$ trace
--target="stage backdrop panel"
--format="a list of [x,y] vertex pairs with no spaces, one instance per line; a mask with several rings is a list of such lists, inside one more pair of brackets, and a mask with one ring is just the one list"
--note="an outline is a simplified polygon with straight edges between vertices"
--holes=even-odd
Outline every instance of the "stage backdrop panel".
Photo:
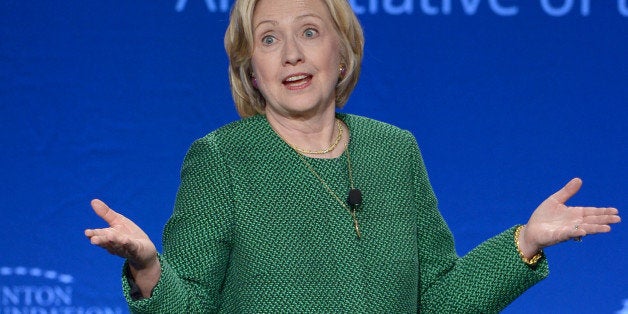
[[[90,245],[83,235],[83,228],[105,226],[89,208],[89,200],[98,197],[140,224],[161,248],[161,230],[170,214],[179,180],[181,162],[191,142],[224,124],[238,119],[230,94],[222,40],[231,2],[224,0],[117,1],[39,1],[7,0],[0,2],[0,194],[3,226],[0,230],[0,313],[127,313],[120,287],[122,260]],[[365,28],[366,50],[360,83],[343,111],[369,116],[411,130],[418,139],[441,210],[453,232],[461,256],[486,239],[517,223],[524,223],[538,204],[574,176],[583,177],[585,187],[569,204],[615,206],[626,211],[628,88],[628,2],[624,0],[593,1],[585,0],[353,0],[352,4]],[[530,290],[506,309],[505,313],[628,313],[627,228],[619,223],[610,235],[586,237],[582,243],[564,243],[548,249],[551,276]]]

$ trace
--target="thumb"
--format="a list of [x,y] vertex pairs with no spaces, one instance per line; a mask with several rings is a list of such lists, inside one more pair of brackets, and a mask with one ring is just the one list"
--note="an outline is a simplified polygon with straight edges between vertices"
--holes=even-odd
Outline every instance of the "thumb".
[[113,210],[107,205],[102,201],[98,199],[93,199],[90,203],[95,213],[104,220],[111,226],[119,214]]
[[582,185],[582,180],[579,178],[574,178],[568,182],[565,186],[555,193],[550,197],[555,200],[562,204],[564,204],[574,195],[578,192]]

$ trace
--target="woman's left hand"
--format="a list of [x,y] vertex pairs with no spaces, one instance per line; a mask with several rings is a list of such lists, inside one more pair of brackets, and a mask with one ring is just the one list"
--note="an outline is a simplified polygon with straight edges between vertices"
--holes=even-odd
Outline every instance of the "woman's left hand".
[[583,181],[578,178],[574,178],[561,189],[542,202],[533,213],[519,237],[519,248],[526,257],[531,257],[544,248],[571,239],[579,240],[586,235],[609,232],[611,229],[610,224],[617,223],[621,221],[616,208],[604,207],[594,207],[568,206],[564,203],[579,191]]

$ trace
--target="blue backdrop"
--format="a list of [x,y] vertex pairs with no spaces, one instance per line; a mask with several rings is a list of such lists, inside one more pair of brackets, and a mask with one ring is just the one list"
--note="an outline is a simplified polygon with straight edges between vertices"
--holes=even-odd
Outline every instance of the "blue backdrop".
[[[226,57],[222,45],[230,0],[112,1],[39,1],[5,0],[0,3],[0,208],[2,215],[0,234],[0,313],[127,313],[120,289],[121,260],[89,244],[83,235],[83,228],[105,226],[92,212],[88,200],[98,197],[136,221],[161,247],[161,230],[172,210],[182,158],[193,140],[237,118],[229,92]],[[411,130],[418,139],[443,213],[456,238],[458,252],[462,255],[487,238],[515,224],[524,223],[538,204],[574,176],[583,177],[584,187],[570,204],[608,206],[628,209],[626,192],[628,140],[628,1],[550,0],[353,0],[353,6],[363,24],[367,41],[362,78],[344,111],[369,116]],[[583,243],[568,242],[548,249],[551,276],[530,290],[506,309],[506,313],[628,312],[627,229],[621,223],[608,235],[586,237]]]

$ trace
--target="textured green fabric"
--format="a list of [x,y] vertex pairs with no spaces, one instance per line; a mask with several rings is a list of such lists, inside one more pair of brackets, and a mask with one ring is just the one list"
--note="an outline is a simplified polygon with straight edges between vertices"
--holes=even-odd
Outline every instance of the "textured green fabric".
[[[351,137],[349,148],[355,186],[363,191],[363,202],[359,209],[358,216],[363,237],[357,240],[350,215],[322,185],[293,150],[274,133],[264,116],[259,115],[232,123],[209,134],[192,145],[184,161],[175,209],[163,233],[162,276],[149,299],[131,300],[128,281],[123,279],[124,290],[131,310],[138,313],[414,313],[418,311],[426,313],[483,313],[499,311],[524,291],[547,275],[547,264],[544,258],[535,269],[528,267],[518,257],[513,239],[514,227],[485,242],[461,259],[456,255],[452,235],[439,212],[416,141],[410,133],[384,123],[353,115],[338,114],[350,129]],[[306,159],[343,200],[347,196],[349,184],[345,154],[335,159]]]

